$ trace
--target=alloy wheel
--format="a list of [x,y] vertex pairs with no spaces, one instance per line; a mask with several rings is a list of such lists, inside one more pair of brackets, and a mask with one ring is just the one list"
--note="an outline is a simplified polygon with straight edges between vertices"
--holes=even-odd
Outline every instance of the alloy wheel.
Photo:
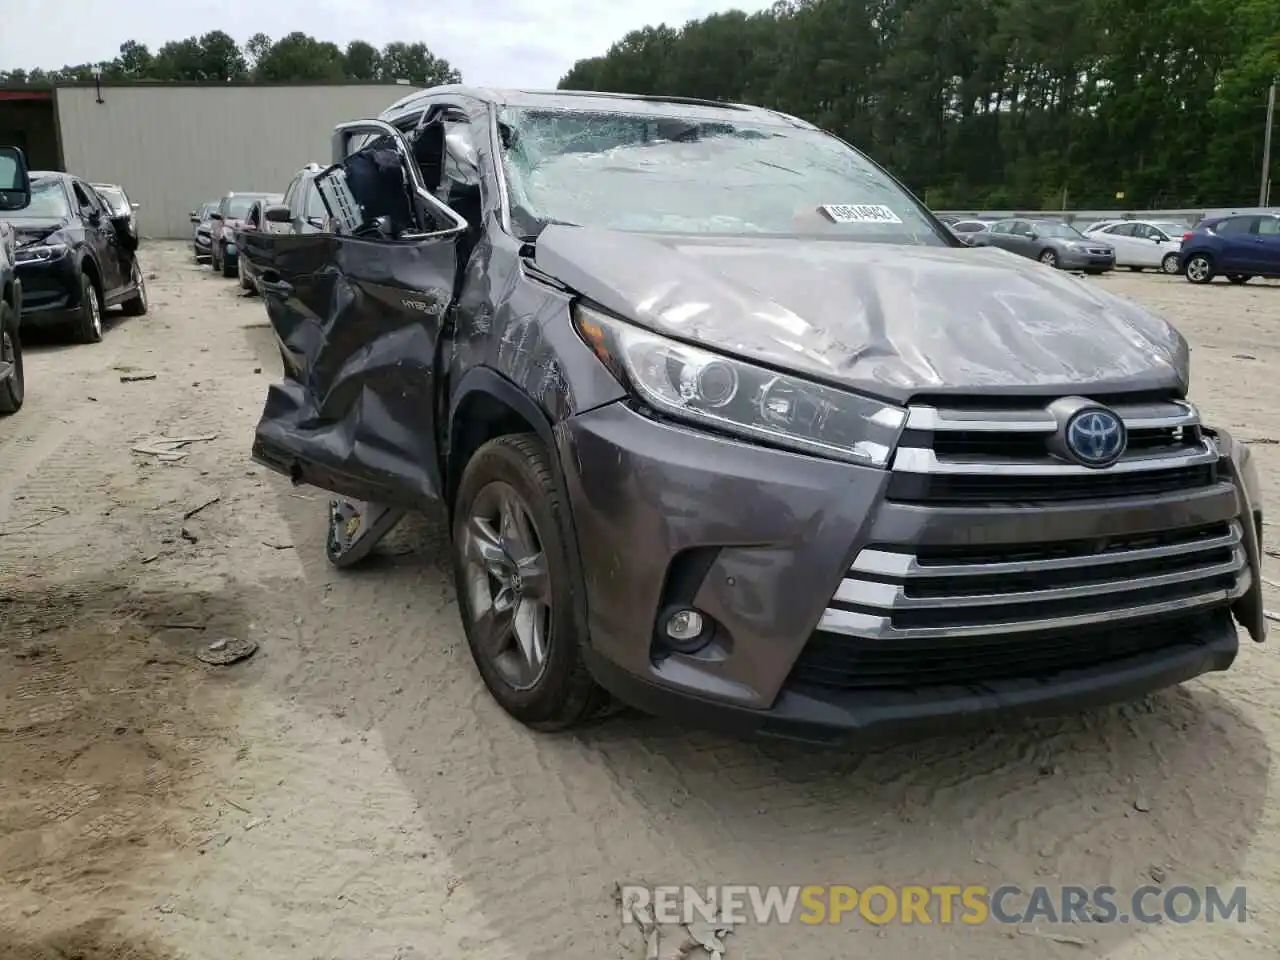
[[1175,254],[1169,254],[1162,261],[1162,269],[1165,274],[1174,275],[1178,273],[1178,256]]
[[1198,283],[1207,282],[1210,275],[1210,264],[1203,256],[1195,256],[1187,263],[1186,272],[1188,279]]
[[1056,253],[1051,250],[1045,250],[1040,257],[1040,261],[1047,266],[1056,267],[1058,259]]
[[90,306],[93,330],[98,337],[102,335],[103,326],[102,311],[100,299],[95,288],[91,287],[89,292],[90,300]]
[[536,685],[546,669],[552,625],[551,586],[547,560],[529,510],[513,487],[497,480],[482,488],[475,499],[460,546],[465,569],[466,607],[474,621],[472,631],[478,646],[504,681],[515,690],[527,690]]

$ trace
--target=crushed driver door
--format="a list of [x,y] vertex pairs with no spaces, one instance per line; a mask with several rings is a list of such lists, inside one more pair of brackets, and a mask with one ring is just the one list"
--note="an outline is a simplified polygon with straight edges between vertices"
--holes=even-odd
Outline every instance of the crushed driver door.
[[283,358],[284,379],[270,387],[253,446],[253,459],[293,479],[350,498],[415,510],[438,497],[441,490],[434,419],[438,341],[453,304],[458,241],[468,224],[426,191],[417,162],[398,130],[381,121],[367,120],[339,125],[334,136],[334,165],[315,179],[329,213],[327,229],[321,233],[256,234],[244,251],[259,271],[264,302]]

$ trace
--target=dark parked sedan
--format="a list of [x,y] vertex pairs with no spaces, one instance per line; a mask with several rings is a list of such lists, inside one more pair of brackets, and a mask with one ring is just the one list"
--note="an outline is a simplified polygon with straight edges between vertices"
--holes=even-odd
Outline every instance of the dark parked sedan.
[[192,247],[194,257],[197,263],[206,262],[211,259],[212,214],[218,209],[218,201],[205,202],[198,210],[190,212],[189,217],[193,227]]
[[278,199],[279,195],[261,192],[246,193],[238,192],[225,195],[211,216],[211,268],[225,277],[237,277],[238,249],[235,242],[236,231],[240,229],[254,204],[265,199]]
[[995,246],[1059,269],[1082,271],[1096,274],[1113,270],[1115,265],[1115,252],[1111,244],[1087,237],[1064,222],[1051,220],[1007,219],[992,223],[987,230],[972,233],[966,240],[972,246]]
[[479,675],[504,710],[535,729],[564,728],[597,713],[607,696],[697,723],[806,739],[989,723],[991,713],[1073,712],[1230,668],[1240,648],[1236,621],[1263,640],[1259,481],[1248,447],[1205,423],[1187,398],[1190,348],[1174,327],[1137,304],[1026,259],[961,244],[901,185],[863,154],[801,119],[749,106],[673,98],[446,88],[411,93],[377,118],[338,127],[333,167],[314,178],[333,224],[325,233],[254,234],[248,244],[282,356],[282,377],[268,389],[252,456],[294,481],[333,491],[325,552],[341,568],[360,561],[407,511],[446,506],[460,619]]
[[[283,195],[273,194],[254,201],[240,227],[233,233],[233,243],[237,250],[243,249],[245,242],[255,233],[266,229],[268,225],[265,215],[267,210],[278,204],[283,199]],[[242,256],[236,256],[236,265],[238,281],[241,289],[251,292],[258,292],[259,279],[254,265]]]
[[97,342],[103,337],[103,313],[108,306],[121,305],[126,315],[143,315],[148,308],[143,274],[134,254],[137,242],[127,215],[113,218],[93,188],[84,181],[65,173],[32,171],[31,178],[32,195],[30,204],[20,211],[0,212],[15,227],[17,272],[22,284],[22,326],[68,326],[80,342]]

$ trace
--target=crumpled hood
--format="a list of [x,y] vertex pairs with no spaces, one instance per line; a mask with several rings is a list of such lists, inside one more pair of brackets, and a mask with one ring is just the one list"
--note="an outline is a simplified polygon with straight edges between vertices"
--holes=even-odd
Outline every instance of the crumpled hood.
[[16,246],[21,247],[42,242],[67,225],[67,221],[59,218],[13,218],[8,221],[15,230]]
[[899,403],[915,395],[975,391],[1021,395],[1064,391],[1100,393],[1154,390],[1185,392],[1188,362],[1187,341],[1165,320],[1088,282],[999,249],[976,247],[910,247],[840,240],[670,237],[551,225],[536,239],[535,265],[610,312],[642,326],[720,351],[847,386]]

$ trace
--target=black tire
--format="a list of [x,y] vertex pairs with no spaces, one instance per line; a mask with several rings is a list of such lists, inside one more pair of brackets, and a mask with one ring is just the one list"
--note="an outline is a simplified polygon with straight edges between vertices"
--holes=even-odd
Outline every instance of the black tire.
[[1169,275],[1177,275],[1180,271],[1179,261],[1180,257],[1178,253],[1169,253],[1161,260],[1161,269],[1164,274]]
[[81,302],[79,314],[74,322],[73,334],[77,342],[87,344],[100,342],[103,338],[103,317],[104,309],[101,295],[89,275],[81,272]]
[[255,286],[252,280],[246,273],[244,267],[242,258],[237,255],[237,274],[239,285],[242,289],[251,293],[256,292]]
[[136,295],[122,304],[122,310],[125,316],[138,317],[146,315],[148,308],[148,302],[144,278],[139,264],[135,261],[133,269],[134,273],[132,279],[136,287]]
[[1228,282],[1235,285],[1242,285],[1247,283],[1252,279],[1252,275],[1233,275],[1227,275]]
[[1059,269],[1059,258],[1055,251],[1051,248],[1045,248],[1038,256],[1038,260],[1042,263],[1055,269]]
[[[574,612],[574,595],[581,587],[572,583],[573,571],[568,551],[569,535],[568,507],[561,499],[544,445],[534,433],[501,436],[483,445],[466,465],[454,503],[451,549],[459,607],[474,662],[490,694],[507,713],[526,726],[539,730],[559,730],[573,727],[596,716],[608,702],[607,694],[595,683],[580,654],[587,638],[580,632]],[[541,672],[531,685],[520,690],[505,679],[476,635],[465,555],[466,531],[479,494],[495,482],[513,489],[533,527],[547,566],[551,603],[549,640]]]
[[1189,283],[1206,284],[1212,281],[1216,272],[1212,259],[1206,254],[1197,253],[1188,258],[1184,271],[1185,276]]
[[237,268],[230,265],[227,261],[227,253],[224,245],[220,260],[220,267],[223,278],[232,278],[236,277]]
[[25,392],[22,350],[17,313],[9,304],[0,301],[0,359],[9,359],[13,365],[12,375],[0,382],[0,415],[15,414],[22,406]]

